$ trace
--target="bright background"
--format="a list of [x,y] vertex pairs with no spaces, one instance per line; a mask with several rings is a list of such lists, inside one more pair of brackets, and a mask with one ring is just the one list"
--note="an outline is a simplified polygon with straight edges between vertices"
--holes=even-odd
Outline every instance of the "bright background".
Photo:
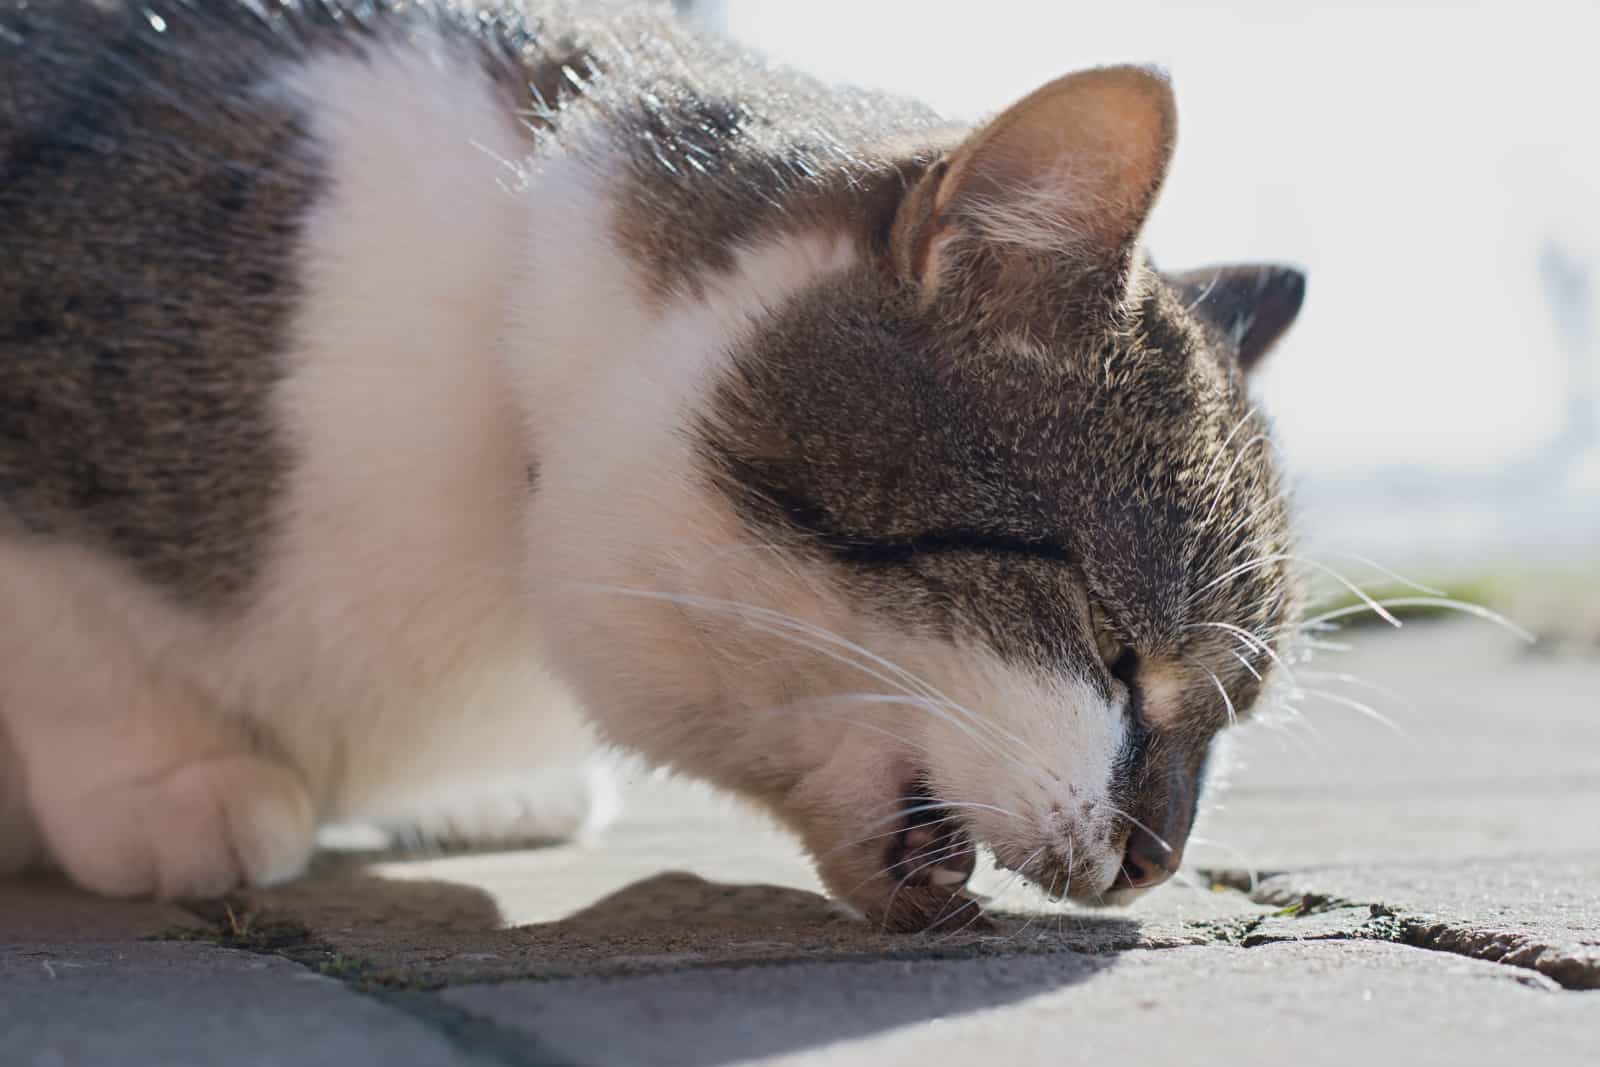
[[1600,2],[1270,3],[1265,0],[939,3],[934,0],[704,0],[695,16],[820,76],[919,96],[953,117],[981,117],[1062,72],[1107,62],[1154,62],[1172,73],[1181,109],[1179,155],[1146,238],[1159,263],[1176,268],[1255,258],[1295,261],[1310,270],[1309,300],[1297,328],[1271,360],[1257,387],[1297,479],[1306,538],[1312,552],[1358,552],[1431,575],[1506,565],[1589,565],[1600,557],[1600,311]]

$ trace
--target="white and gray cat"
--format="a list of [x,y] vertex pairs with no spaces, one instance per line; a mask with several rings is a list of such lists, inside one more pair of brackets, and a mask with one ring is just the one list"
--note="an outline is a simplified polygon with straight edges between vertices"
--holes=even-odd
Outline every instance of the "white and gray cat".
[[830,889],[884,926],[912,930],[962,918],[977,845],[1053,893],[1121,900],[1177,869],[1213,737],[1254,703],[1294,608],[1285,500],[1245,376],[1297,315],[1304,278],[1280,266],[1160,274],[1137,244],[1174,149],[1175,103],[1162,76],[1133,66],[1086,71],[1050,83],[974,131],[899,100],[827,87],[676,24],[667,11],[471,10],[348,0],[0,1],[0,867],[53,864],[98,893],[185,897],[294,877],[324,822],[360,818],[447,838],[566,837],[599,820],[605,807],[589,769],[595,745],[611,744],[750,797],[797,833]]

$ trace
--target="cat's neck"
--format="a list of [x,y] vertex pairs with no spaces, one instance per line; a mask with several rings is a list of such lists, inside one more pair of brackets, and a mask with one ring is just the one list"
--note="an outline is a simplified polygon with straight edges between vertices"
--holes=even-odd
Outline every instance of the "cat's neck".
[[[814,283],[859,261],[857,238],[840,228],[782,229],[731,245],[724,266],[701,266],[684,284],[664,290],[653,273],[658,267],[624,238],[628,161],[615,149],[603,147],[591,151],[569,150],[536,161],[526,178],[528,226],[520,270],[512,286],[502,350],[527,416],[535,461],[542,469],[570,454],[594,475],[595,455],[584,450],[603,439],[616,442],[643,435],[657,440],[683,426],[742,333]],[[663,219],[663,225],[694,226],[691,220]]]

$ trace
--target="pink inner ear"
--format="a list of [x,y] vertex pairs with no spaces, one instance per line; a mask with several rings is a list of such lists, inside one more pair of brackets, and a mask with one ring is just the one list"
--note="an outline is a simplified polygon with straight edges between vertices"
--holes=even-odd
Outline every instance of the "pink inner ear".
[[1098,246],[1084,251],[1114,251],[1135,241],[1168,169],[1175,139],[1176,111],[1169,84],[1160,75],[1139,67],[1115,67],[1070,74],[1035,91],[974,134],[956,153],[936,199],[936,207],[954,217],[976,219],[984,236],[1010,244],[1003,228],[1008,221],[1032,231],[1057,230],[1060,246]]

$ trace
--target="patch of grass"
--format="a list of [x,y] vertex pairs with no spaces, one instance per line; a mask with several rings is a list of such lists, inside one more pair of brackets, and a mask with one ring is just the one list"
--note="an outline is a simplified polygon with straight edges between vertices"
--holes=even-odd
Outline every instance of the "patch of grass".
[[[1471,577],[1418,579],[1419,584],[1441,591],[1446,595],[1442,598],[1399,583],[1368,583],[1363,585],[1369,596],[1380,603],[1389,600],[1403,600],[1411,603],[1386,605],[1385,610],[1402,621],[1426,620],[1459,617],[1461,612],[1447,606],[1416,602],[1440,599],[1454,600],[1502,612],[1509,601],[1507,593],[1516,580],[1507,576],[1483,574]],[[1341,589],[1314,601],[1305,612],[1308,618],[1348,611],[1335,621],[1343,628],[1386,627],[1390,624],[1370,608],[1362,598],[1350,590]]]
[[186,903],[186,909],[200,919],[210,924],[210,928],[177,926],[149,935],[144,939],[155,941],[203,941],[226,947],[259,952],[276,953],[313,943],[312,932],[304,924],[294,920],[264,917],[261,911],[240,898],[224,898],[219,900],[193,901]]
[[360,961],[349,958],[340,953],[334,952],[331,957],[320,962],[317,966],[317,970],[323,975],[344,980],[360,978],[366,966]]
[[[1410,576],[1420,584],[1445,593],[1443,598],[1386,578],[1366,582],[1354,567],[1348,570],[1378,602],[1398,600],[1403,602],[1386,605],[1386,610],[1404,622],[1463,617],[1458,609],[1428,601],[1447,599],[1491,610],[1543,638],[1592,631],[1600,637],[1600,614],[1593,606],[1600,597],[1600,560],[1593,566],[1516,566],[1447,573],[1421,573]],[[1389,625],[1366,605],[1359,596],[1341,587],[1315,598],[1305,617],[1314,618],[1331,612],[1348,612],[1335,621],[1345,629]]]

